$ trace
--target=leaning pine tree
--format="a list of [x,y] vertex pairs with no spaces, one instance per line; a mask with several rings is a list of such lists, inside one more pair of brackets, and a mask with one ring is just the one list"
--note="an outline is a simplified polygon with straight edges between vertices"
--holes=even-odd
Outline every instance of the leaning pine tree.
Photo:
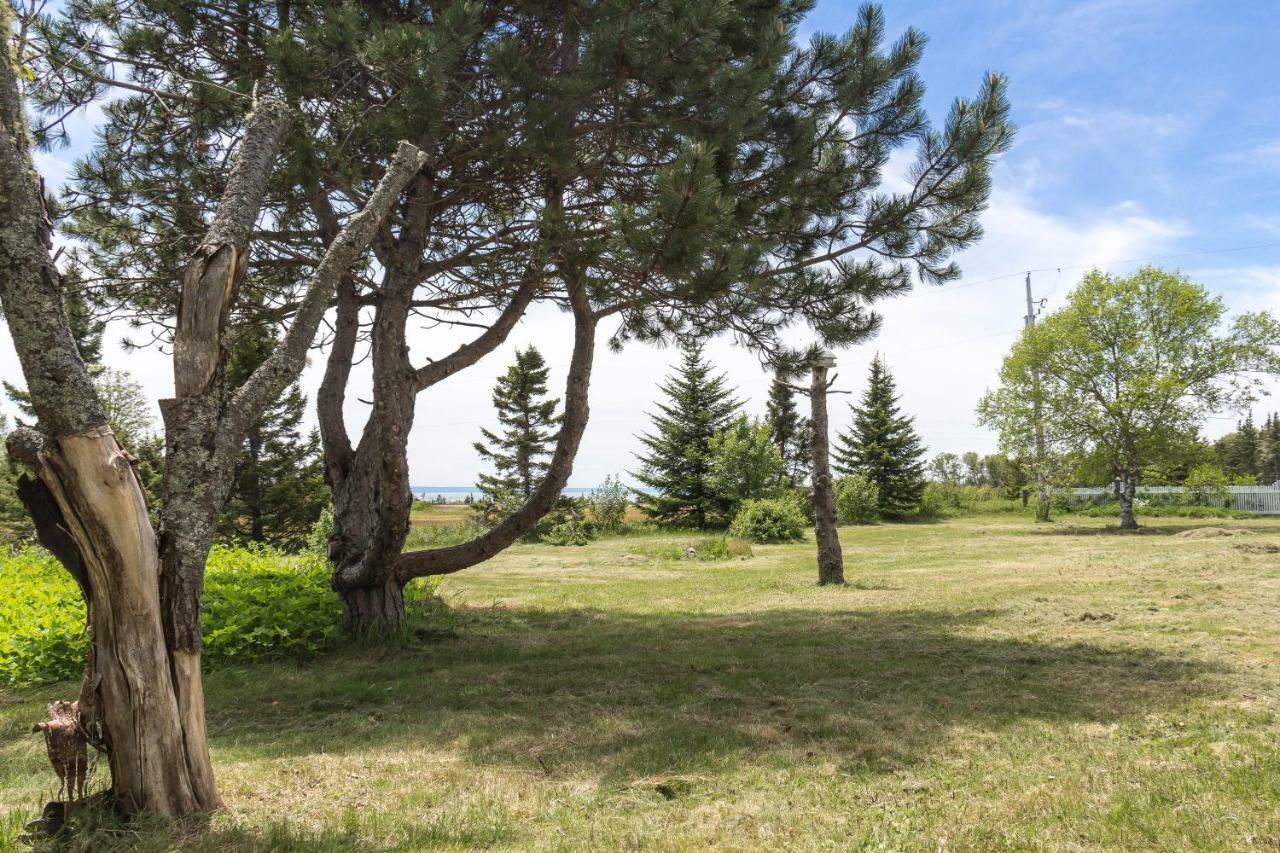
[[900,411],[895,383],[882,358],[878,356],[872,361],[868,386],[859,406],[852,406],[854,420],[850,430],[838,435],[834,466],[841,474],[864,473],[879,489],[879,510],[885,517],[903,517],[918,507],[924,488],[924,449],[914,429],[913,419]]
[[677,371],[660,386],[671,402],[658,404],[659,413],[652,415],[654,432],[638,437],[647,450],[640,457],[640,470],[631,473],[645,489],[636,491],[636,505],[650,517],[663,522],[687,522],[701,528],[716,520],[726,506],[710,483],[712,471],[712,438],[724,430],[736,415],[741,405],[728,386],[724,375],[713,375],[711,366],[703,357],[702,344],[690,343],[683,348],[683,358]]
[[503,431],[501,435],[482,428],[485,441],[474,443],[475,450],[494,467],[496,474],[481,474],[478,487],[490,503],[499,502],[505,497],[516,495],[525,500],[532,496],[546,471],[561,419],[556,413],[559,398],[546,399],[549,370],[540,352],[531,346],[522,351],[517,351],[515,363],[497,381],[492,398]]

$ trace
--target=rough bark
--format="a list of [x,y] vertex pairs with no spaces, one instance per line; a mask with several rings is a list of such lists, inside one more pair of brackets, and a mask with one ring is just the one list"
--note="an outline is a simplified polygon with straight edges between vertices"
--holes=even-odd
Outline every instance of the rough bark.
[[157,538],[147,513],[144,494],[130,458],[110,431],[94,387],[76,349],[62,307],[62,280],[50,255],[52,229],[34,168],[14,72],[7,58],[0,65],[0,297],[38,419],[40,433],[18,433],[9,444],[13,453],[38,479],[24,479],[22,493],[43,540],[80,583],[88,605],[91,651],[78,707],[81,726],[109,757],[114,803],[124,811],[174,815],[211,809],[219,805],[207,747],[200,667],[199,597],[216,517],[229,488],[233,462],[246,430],[270,401],[297,376],[337,280],[366,247],[393,203],[425,161],[425,154],[403,144],[367,205],[333,241],[307,288],[302,306],[280,347],[229,400],[222,376],[227,318],[248,258],[248,238],[284,131],[285,109],[269,100],[251,118],[218,213],[183,277],[175,349],[175,399],[161,402],[166,424],[164,534]]
[[829,458],[829,432],[827,408],[827,396],[830,386],[827,377],[827,367],[814,366],[810,390],[811,412],[811,441],[813,504],[817,545],[818,585],[844,584],[843,557],[837,533],[834,489]]
[[46,541],[85,589],[93,648],[85,680],[89,701],[78,709],[82,724],[107,747],[115,801],[122,810],[178,814],[198,809],[163,634],[159,593],[159,552],[141,486],[129,459],[106,424],[102,406],[73,341],[62,305],[63,282],[50,254],[52,229],[44,208],[40,182],[31,161],[28,136],[13,69],[6,54],[0,65],[0,297],[42,432],[10,443],[15,452],[43,486],[23,488],[34,515],[43,515],[42,532],[61,530]]
[[1137,478],[1133,472],[1127,471],[1121,473],[1121,486],[1119,496],[1121,511],[1120,529],[1125,530],[1137,530],[1138,526],[1134,513],[1133,506],[1136,492]]
[[373,359],[375,404],[356,449],[351,449],[342,414],[342,404],[358,327],[358,309],[353,292],[339,299],[334,342],[319,396],[320,424],[325,445],[326,475],[334,500],[334,530],[328,551],[334,567],[334,584],[345,604],[345,622],[349,633],[363,636],[393,633],[403,625],[403,581],[396,580],[394,569],[407,538],[412,501],[407,460],[407,443],[418,393],[473,364],[500,345],[526,311],[538,288],[531,278],[522,283],[493,325],[446,357],[415,370],[408,362],[404,340],[413,280],[390,277],[375,314]]

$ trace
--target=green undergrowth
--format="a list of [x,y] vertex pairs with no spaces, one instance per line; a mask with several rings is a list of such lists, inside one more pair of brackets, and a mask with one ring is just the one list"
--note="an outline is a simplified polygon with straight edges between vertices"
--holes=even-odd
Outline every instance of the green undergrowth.
[[[339,633],[341,605],[329,586],[329,570],[323,559],[313,555],[287,555],[266,547],[215,546],[209,555],[202,606],[204,658],[207,668],[264,660],[307,659],[330,647]],[[88,642],[83,601],[73,579],[47,551],[30,545],[0,557],[0,683],[13,686],[76,678],[81,671]]]

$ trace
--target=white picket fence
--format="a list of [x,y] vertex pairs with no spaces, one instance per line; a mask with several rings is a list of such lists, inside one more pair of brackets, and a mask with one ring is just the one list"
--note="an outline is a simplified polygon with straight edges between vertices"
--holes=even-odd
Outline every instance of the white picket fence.
[[[1231,508],[1254,513],[1272,515],[1280,515],[1280,488],[1274,486],[1236,486],[1228,487],[1230,496],[1227,502]],[[1109,487],[1073,488],[1072,494],[1076,501],[1082,502],[1114,499],[1115,491]],[[1138,488],[1136,497],[1140,500],[1147,496],[1159,501],[1161,496],[1180,495],[1186,491],[1185,487],[1150,486]],[[1205,500],[1208,505],[1224,506],[1224,499],[1210,497]]]

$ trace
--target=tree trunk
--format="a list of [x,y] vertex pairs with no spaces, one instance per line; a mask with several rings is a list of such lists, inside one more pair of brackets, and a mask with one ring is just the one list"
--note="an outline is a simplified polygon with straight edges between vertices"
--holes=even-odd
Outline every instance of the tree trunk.
[[24,488],[24,500],[35,517],[53,517],[72,542],[76,555],[68,561],[65,541],[52,540],[50,530],[41,530],[41,538],[69,567],[78,565],[83,573],[78,576],[87,601],[92,649],[80,699],[80,723],[94,745],[107,751],[114,801],[123,812],[174,815],[211,809],[218,805],[205,737],[198,657],[170,650],[165,640],[159,589],[160,559],[158,543],[147,514],[144,494],[128,457],[106,426],[93,431],[61,437],[42,446],[30,431],[10,442],[16,457],[37,472],[43,489]]
[[810,391],[811,409],[811,435],[813,502],[818,561],[819,585],[844,584],[843,559],[836,523],[834,488],[830,467],[827,404],[828,384],[826,366],[814,366]]
[[1037,495],[1036,520],[1042,522],[1046,522],[1050,521],[1050,494],[1047,479],[1043,472],[1038,471],[1036,476],[1037,480]]
[[1124,472],[1121,477],[1121,489],[1119,497],[1121,510],[1121,516],[1120,529],[1125,530],[1134,530],[1138,529],[1133,507],[1136,489],[1136,476],[1131,472]]
[[344,627],[354,637],[386,637],[394,635],[402,630],[405,622],[405,609],[402,583],[394,577],[380,586],[365,586],[340,589],[339,594],[343,602],[345,611]]

